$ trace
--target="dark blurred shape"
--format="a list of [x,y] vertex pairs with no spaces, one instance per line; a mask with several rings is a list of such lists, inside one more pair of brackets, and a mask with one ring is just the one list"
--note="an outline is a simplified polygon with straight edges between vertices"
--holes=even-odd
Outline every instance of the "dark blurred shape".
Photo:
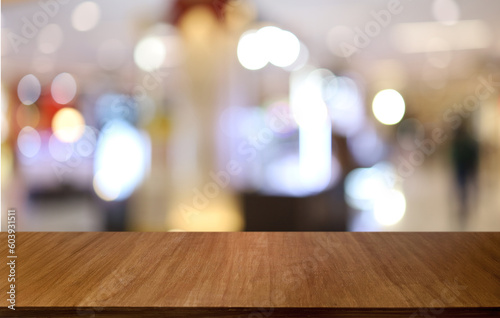
[[477,180],[479,161],[479,144],[471,132],[470,126],[468,122],[464,122],[457,130],[452,143],[452,160],[456,185],[456,189],[459,203],[459,219],[462,230],[465,229],[466,224],[470,214],[471,206],[471,200],[473,193],[477,192]]
[[311,196],[299,197],[272,196],[255,193],[243,193],[241,197],[242,201],[245,218],[245,231],[348,231],[348,210],[343,198],[344,195],[342,181],[339,185],[320,193]]

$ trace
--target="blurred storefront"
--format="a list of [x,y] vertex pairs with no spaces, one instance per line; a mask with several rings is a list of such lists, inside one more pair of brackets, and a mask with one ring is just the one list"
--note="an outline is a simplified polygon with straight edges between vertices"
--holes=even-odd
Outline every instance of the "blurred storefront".
[[1,121],[2,219],[9,207],[18,209],[20,231],[89,231],[112,230],[151,231],[425,231],[474,230],[495,231],[500,229],[500,170],[498,165],[500,140],[500,40],[495,36],[500,24],[496,16],[500,3],[490,0],[481,5],[459,0],[391,1],[346,1],[180,0],[114,1],[10,0],[2,5],[2,116]]

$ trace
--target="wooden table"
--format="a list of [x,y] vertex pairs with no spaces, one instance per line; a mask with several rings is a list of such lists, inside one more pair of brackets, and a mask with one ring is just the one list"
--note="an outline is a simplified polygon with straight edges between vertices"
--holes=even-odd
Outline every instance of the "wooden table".
[[[8,310],[6,298],[8,269],[4,262],[0,274],[1,305],[0,317],[292,317],[500,317],[500,233],[271,233],[252,232],[242,233],[91,233],[17,233],[16,311]],[[0,256],[7,261],[7,237],[4,231],[0,236]]]

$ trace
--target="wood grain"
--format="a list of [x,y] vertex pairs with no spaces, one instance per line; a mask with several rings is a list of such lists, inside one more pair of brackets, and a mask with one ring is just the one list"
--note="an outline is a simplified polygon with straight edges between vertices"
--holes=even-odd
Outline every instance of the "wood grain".
[[[309,232],[281,233],[139,233],[90,232],[86,233],[17,233],[17,312],[6,309],[7,301],[0,309],[0,317],[298,317],[485,317],[500,316],[500,233],[313,233]],[[7,292],[7,266],[1,266],[0,291]],[[7,259],[7,233],[1,233],[0,256]]]

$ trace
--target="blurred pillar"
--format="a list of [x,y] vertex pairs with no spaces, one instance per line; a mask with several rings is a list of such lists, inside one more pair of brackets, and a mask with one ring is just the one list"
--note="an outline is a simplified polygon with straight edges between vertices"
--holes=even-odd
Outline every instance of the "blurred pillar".
[[170,162],[173,174],[173,188],[166,220],[168,229],[175,229],[191,231],[235,231],[243,229],[243,219],[235,195],[230,192],[228,176],[218,161],[218,145],[219,113],[228,106],[228,92],[229,70],[228,55],[234,53],[230,44],[232,40],[224,28],[224,18],[223,14],[226,1],[179,1],[174,8],[175,17],[184,45],[184,91],[179,93],[185,95],[185,105],[178,107],[174,121]]

